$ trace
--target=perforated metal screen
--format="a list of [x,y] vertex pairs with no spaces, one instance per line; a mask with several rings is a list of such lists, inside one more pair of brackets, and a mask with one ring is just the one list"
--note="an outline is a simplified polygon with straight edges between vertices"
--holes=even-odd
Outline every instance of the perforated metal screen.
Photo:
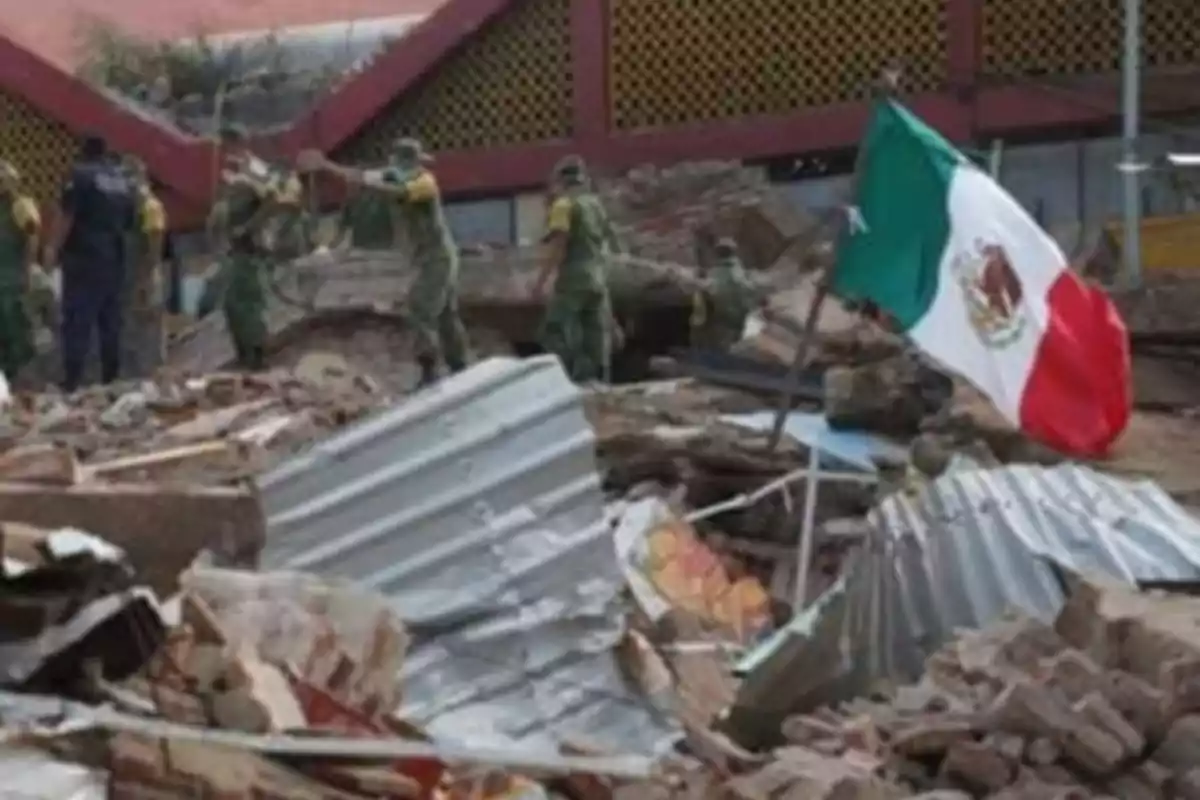
[[8,92],[0,91],[0,157],[13,162],[22,173],[24,189],[43,203],[52,201],[56,198],[78,146],[76,138],[60,123],[44,115],[24,100]]
[[402,97],[342,149],[338,156],[364,162],[377,162],[387,155],[389,144],[397,135],[416,136],[431,150],[471,149],[529,143],[570,137],[572,129],[572,65],[569,19],[570,0],[522,0],[436,69],[427,81]]
[[[1123,37],[1123,3],[1119,0],[983,0],[983,71],[989,75],[1011,77],[1049,76],[1078,76],[1114,73],[1120,69]],[[1144,27],[1143,62],[1150,68],[1200,64],[1200,0],[1143,0]]]
[[610,94],[614,124],[621,129],[659,127],[752,115],[787,113],[802,108],[865,98],[881,70],[894,62],[903,65],[906,91],[940,89],[945,79],[947,29],[943,0],[857,0],[621,0],[610,0]]

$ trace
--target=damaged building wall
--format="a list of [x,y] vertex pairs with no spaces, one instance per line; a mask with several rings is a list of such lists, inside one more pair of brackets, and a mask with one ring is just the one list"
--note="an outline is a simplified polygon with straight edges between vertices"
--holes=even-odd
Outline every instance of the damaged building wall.
[[492,359],[320,445],[262,478],[260,485],[269,520],[264,566],[350,579],[386,594],[411,630],[415,643],[405,666],[405,715],[438,735],[500,741],[551,743],[567,735],[581,735],[621,752],[648,751],[675,728],[624,685],[612,651],[622,637],[618,596],[622,585],[603,505],[594,453],[594,435],[583,414],[581,396],[552,357],[523,360]]

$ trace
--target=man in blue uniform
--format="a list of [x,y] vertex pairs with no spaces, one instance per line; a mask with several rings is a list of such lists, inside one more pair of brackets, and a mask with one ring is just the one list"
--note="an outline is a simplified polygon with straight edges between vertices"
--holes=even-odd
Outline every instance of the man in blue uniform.
[[96,136],[86,136],[78,159],[73,165],[61,194],[59,219],[44,256],[46,265],[60,264],[62,271],[62,322],[61,341],[65,391],[72,392],[78,388],[82,379],[93,329],[98,331],[102,382],[108,383],[117,379],[120,371],[121,302],[126,268],[126,241],[135,221],[133,188],[121,165],[109,158],[105,140]]

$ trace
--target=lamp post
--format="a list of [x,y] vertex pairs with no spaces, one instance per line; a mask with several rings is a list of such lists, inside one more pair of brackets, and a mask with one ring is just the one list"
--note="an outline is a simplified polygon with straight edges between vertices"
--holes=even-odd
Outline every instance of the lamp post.
[[1127,280],[1134,286],[1140,285],[1142,277],[1140,222],[1141,218],[1141,199],[1139,171],[1133,167],[1138,161],[1138,141],[1140,125],[1141,29],[1141,0],[1124,0],[1124,34],[1122,90],[1122,130],[1123,160],[1126,167],[1123,171],[1123,214],[1125,269]]

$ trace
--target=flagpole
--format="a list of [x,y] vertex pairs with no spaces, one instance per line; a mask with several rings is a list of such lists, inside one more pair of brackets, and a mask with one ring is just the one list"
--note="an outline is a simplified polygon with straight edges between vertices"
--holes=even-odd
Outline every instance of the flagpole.
[[1138,163],[1138,142],[1140,123],[1141,4],[1141,0],[1124,0],[1124,40],[1122,94],[1123,138],[1123,231],[1126,277],[1133,286],[1140,285],[1142,276],[1140,227],[1141,217],[1141,202]]
[[[767,452],[773,452],[781,441],[786,420],[798,391],[801,375],[809,360],[809,356],[816,338],[815,332],[820,313],[829,294],[829,284],[832,277],[827,271],[819,280],[798,340],[796,351],[784,381],[784,389],[780,395],[773,426],[767,444]],[[899,75],[895,72],[885,72],[879,81],[873,94],[875,101],[894,95]],[[864,149],[860,146],[856,154],[848,202],[852,205],[857,202],[858,189],[862,168]],[[848,221],[848,212],[836,229],[835,238],[839,238]]]

